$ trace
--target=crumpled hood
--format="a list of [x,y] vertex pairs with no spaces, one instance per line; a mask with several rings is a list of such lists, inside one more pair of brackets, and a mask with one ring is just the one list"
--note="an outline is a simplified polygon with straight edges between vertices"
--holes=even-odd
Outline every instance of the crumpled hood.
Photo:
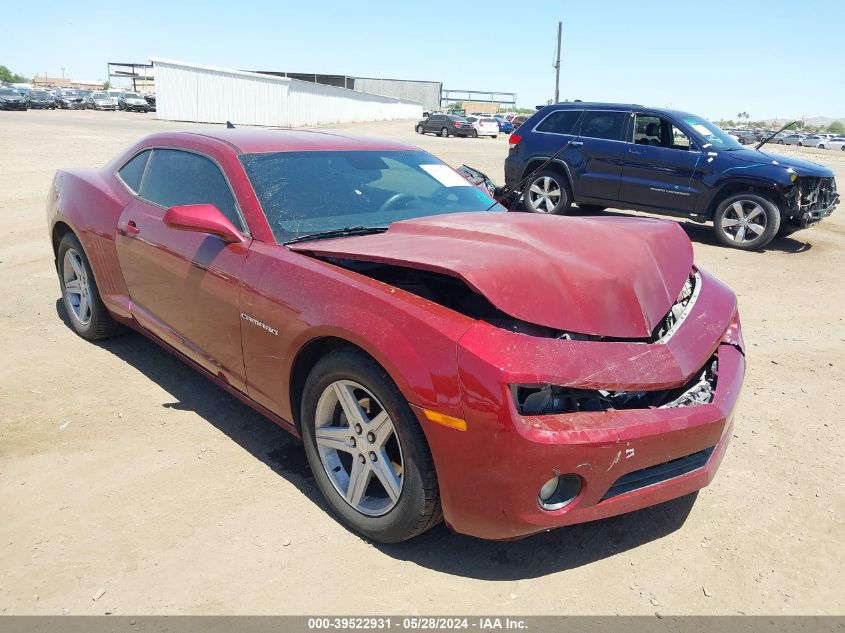
[[563,217],[521,213],[460,213],[394,222],[385,233],[290,244],[290,250],[328,257],[347,258],[423,269],[460,278],[504,313],[527,322],[577,333],[622,338],[647,338],[677,298],[691,271],[693,256],[691,242],[677,223],[643,218]]
[[762,150],[744,149],[732,151],[727,153],[732,159],[737,159],[746,163],[768,165],[776,167],[780,167],[785,170],[791,168],[800,176],[825,177],[832,177],[834,174],[830,169],[820,164],[790,156],[786,156],[767,152]]

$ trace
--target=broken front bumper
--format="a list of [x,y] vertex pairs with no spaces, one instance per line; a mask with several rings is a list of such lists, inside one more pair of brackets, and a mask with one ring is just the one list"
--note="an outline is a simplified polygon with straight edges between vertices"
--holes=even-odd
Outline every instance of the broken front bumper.
[[[694,492],[710,483],[723,457],[731,432],[732,416],[744,376],[745,364],[733,294],[712,278],[705,276],[701,293],[684,326],[664,344],[584,342],[576,345],[551,338],[532,346],[534,338],[485,327],[466,333],[458,353],[467,428],[465,432],[425,423],[422,411],[418,411],[435,459],[446,523],[459,532],[490,539],[512,539],[557,527],[608,517],[653,505]],[[686,383],[715,353],[718,357],[718,376],[711,402],[692,406],[598,411],[531,416],[519,415],[509,385],[524,383],[578,384],[584,388],[631,389],[668,389]],[[581,488],[572,502],[557,510],[542,509],[538,497],[541,487],[558,474],[578,479]]]

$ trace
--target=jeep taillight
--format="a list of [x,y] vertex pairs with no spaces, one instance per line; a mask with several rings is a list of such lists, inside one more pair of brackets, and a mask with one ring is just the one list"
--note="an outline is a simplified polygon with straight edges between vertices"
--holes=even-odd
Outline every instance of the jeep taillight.
[[518,145],[521,140],[521,135],[517,134],[511,134],[509,138],[509,142],[510,148],[514,148]]

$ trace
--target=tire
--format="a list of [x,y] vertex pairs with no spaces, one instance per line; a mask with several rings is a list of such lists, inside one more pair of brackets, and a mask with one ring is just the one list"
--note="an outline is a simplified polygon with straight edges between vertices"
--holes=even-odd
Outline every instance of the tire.
[[424,133],[423,126],[421,125],[417,125],[416,127],[416,131],[418,134],[422,134]]
[[478,138],[478,132],[475,130],[474,129],[471,133],[471,137],[474,138]]
[[497,139],[498,135],[493,135],[492,137],[493,139]]
[[547,167],[538,173],[526,187],[523,191],[524,206],[530,211],[539,213],[564,214],[568,212],[572,203],[572,197],[567,178],[558,170]]
[[[431,454],[423,432],[408,404],[383,368],[360,350],[346,348],[332,352],[318,361],[308,376],[304,387],[301,412],[302,432],[306,455],[318,487],[335,514],[351,529],[372,540],[384,543],[397,543],[411,538],[431,528],[442,520],[437,479]],[[356,407],[360,424],[350,424],[339,395],[353,396],[345,401]],[[353,481],[363,482],[362,487],[350,486],[353,469],[363,474]],[[387,418],[378,429],[366,426],[385,414]],[[389,495],[385,479],[391,481],[394,494]],[[378,467],[388,464],[391,468],[378,474]],[[384,434],[382,441],[374,433]]]
[[[120,333],[122,327],[114,320],[102,301],[87,257],[77,237],[72,233],[67,233],[61,241],[57,253],[57,267],[64,306],[68,314],[68,318],[73,328],[81,337],[91,340],[106,338]],[[78,288],[80,293],[73,292],[73,288]]]
[[444,138],[448,138],[450,134],[448,129],[449,128],[443,127],[440,132],[440,136]]
[[782,144],[780,145],[784,144],[784,141],[781,139],[779,139],[777,142],[777,144]]
[[586,212],[592,213],[596,213],[604,211],[607,207],[599,205],[593,204],[583,204],[579,203],[578,208]]
[[799,141],[797,144],[797,146],[802,147],[803,145],[803,143]]
[[825,149],[824,144],[819,144],[817,147],[817,148],[822,150]]
[[[751,193],[743,193],[728,197],[719,204],[713,218],[714,230],[718,240],[724,245],[742,250],[756,250],[764,247],[777,235],[781,225],[781,215],[777,206],[767,198]],[[762,227],[762,231],[758,232],[753,226]],[[748,234],[754,235],[754,239],[747,239]],[[742,224],[742,216],[746,219],[748,223]]]

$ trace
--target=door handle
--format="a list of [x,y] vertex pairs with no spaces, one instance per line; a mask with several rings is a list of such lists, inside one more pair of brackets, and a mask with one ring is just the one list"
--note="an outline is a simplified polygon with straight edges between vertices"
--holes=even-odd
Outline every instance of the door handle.
[[132,237],[140,233],[140,229],[137,226],[134,220],[130,220],[125,223],[121,223],[119,230],[124,236]]
[[629,153],[637,155],[641,155],[643,153],[639,150],[631,148],[627,149]]
[[583,142],[578,141],[574,141],[569,145],[572,147],[579,147],[583,146]]

